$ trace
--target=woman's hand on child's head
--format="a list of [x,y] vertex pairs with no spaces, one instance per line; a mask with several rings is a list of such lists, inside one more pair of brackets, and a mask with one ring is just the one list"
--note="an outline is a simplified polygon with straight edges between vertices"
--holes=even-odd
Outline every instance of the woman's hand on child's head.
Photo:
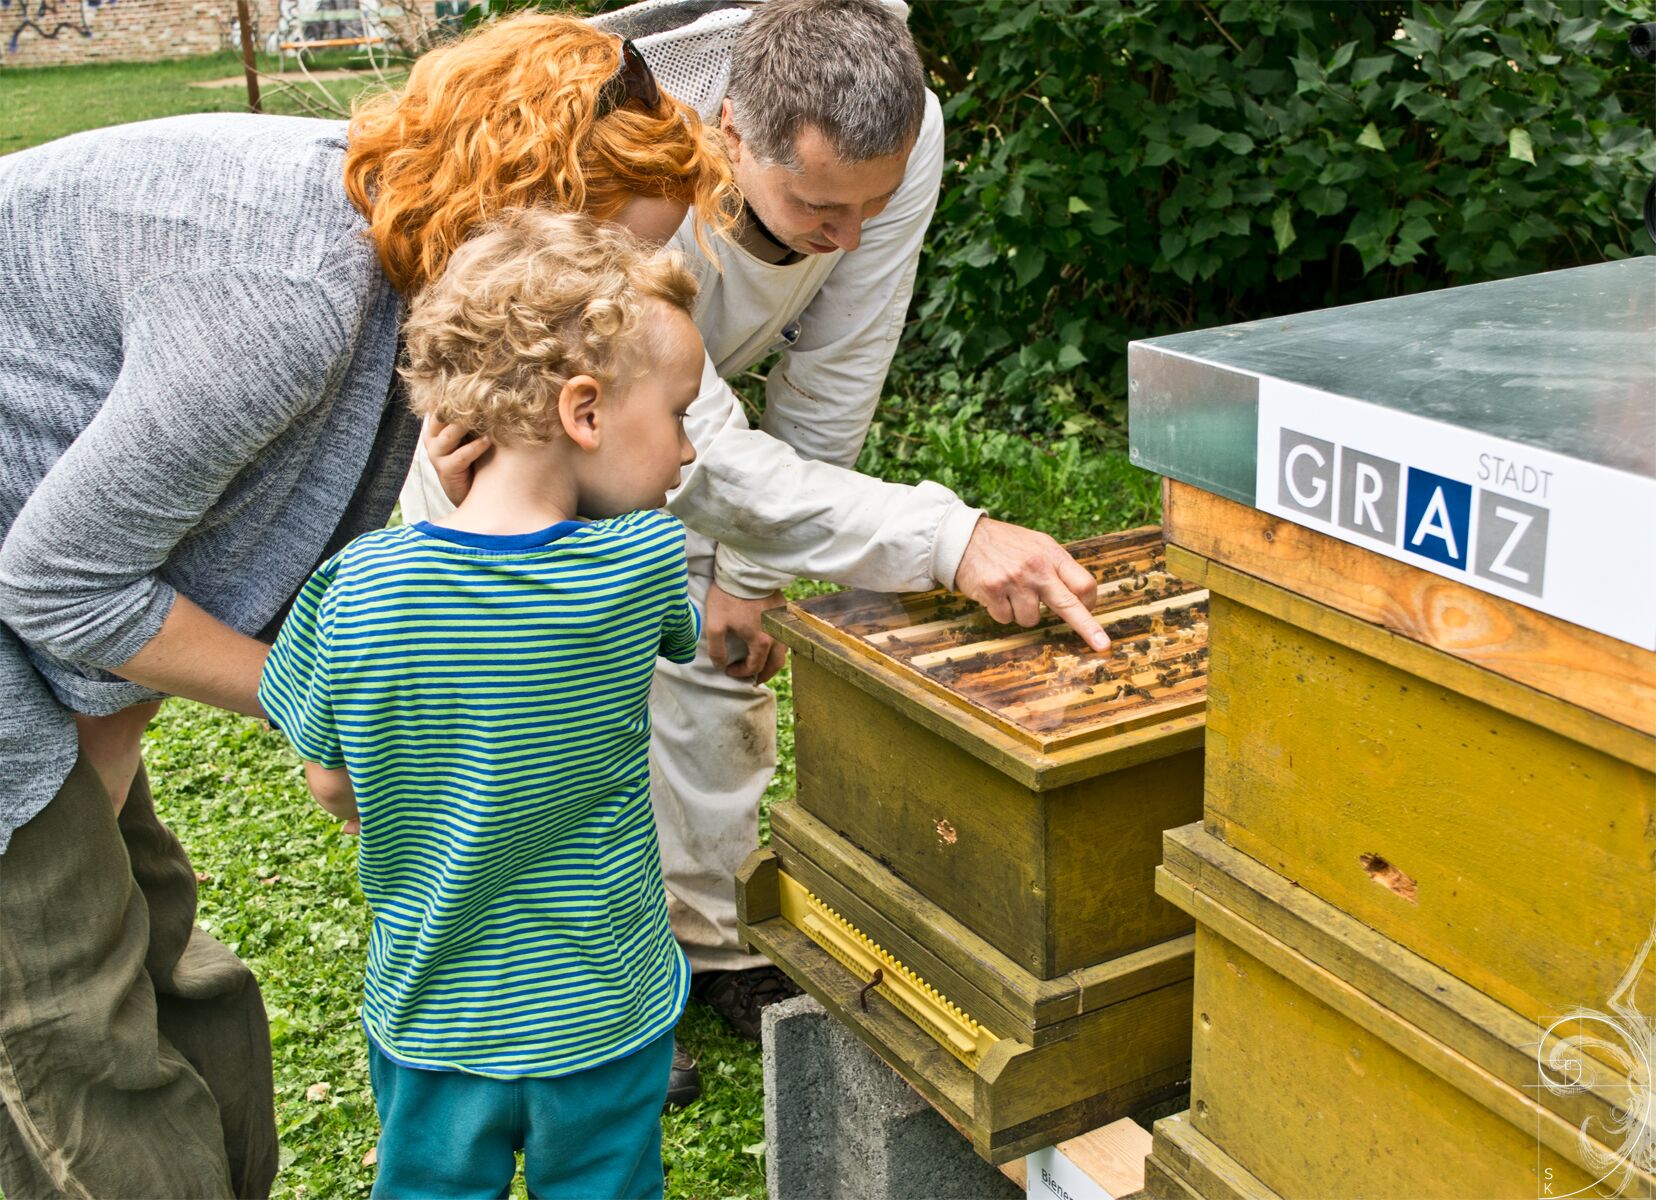
[[435,470],[444,493],[452,503],[458,506],[470,491],[475,463],[493,444],[488,438],[472,435],[460,425],[441,422],[428,415],[424,420],[422,430],[422,445]]

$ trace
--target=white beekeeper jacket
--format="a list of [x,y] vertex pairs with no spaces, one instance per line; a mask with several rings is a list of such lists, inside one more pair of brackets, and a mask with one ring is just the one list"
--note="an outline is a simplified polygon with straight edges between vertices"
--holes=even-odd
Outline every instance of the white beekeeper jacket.
[[[887,483],[850,470],[860,453],[904,324],[924,235],[936,204],[943,167],[943,124],[938,100],[928,93],[923,124],[899,190],[884,212],[864,226],[859,248],[780,265],[765,263],[728,241],[719,241],[717,268],[696,245],[692,217],[673,239],[701,282],[695,317],[709,352],[700,393],[685,425],[698,454],[667,505],[694,533],[716,542],[714,577],[722,588],[740,597],[760,597],[801,575],[889,592],[950,584],[980,514],[936,482],[910,486]],[[717,122],[728,76],[730,48],[748,12],[739,8],[706,12],[678,27],[650,33],[650,17],[713,7],[683,0],[654,0],[594,20],[634,40],[665,88]],[[779,351],[781,356],[766,378],[764,414],[755,430],[725,379]]]

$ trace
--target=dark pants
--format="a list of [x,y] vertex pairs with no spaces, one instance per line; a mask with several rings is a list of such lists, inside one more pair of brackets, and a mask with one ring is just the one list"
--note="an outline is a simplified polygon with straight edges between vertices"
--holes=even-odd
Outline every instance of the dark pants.
[[195,874],[181,844],[157,818],[142,769],[117,822],[105,789],[83,760],[48,807],[16,832],[0,863],[0,1183],[6,1200],[42,1197],[267,1197],[277,1166],[271,1049],[262,999],[252,973],[230,951],[197,927]]

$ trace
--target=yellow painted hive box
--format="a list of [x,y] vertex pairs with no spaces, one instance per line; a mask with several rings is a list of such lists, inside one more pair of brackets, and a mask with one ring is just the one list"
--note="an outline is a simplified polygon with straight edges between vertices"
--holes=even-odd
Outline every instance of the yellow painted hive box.
[[1216,837],[1540,1027],[1578,1007],[1603,1008],[1639,955],[1650,955],[1656,925],[1656,655],[1179,485],[1167,506],[1174,567],[1213,589],[1205,827]]
[[1244,1195],[1316,1200],[1326,1197],[1406,1196],[1429,1200],[1593,1196],[1656,1197],[1649,1153],[1648,1027],[1632,1015],[1656,981],[1656,963],[1630,968],[1602,1012],[1579,1012],[1541,1027],[1194,825],[1170,832],[1157,886],[1197,920],[1191,1108],[1182,1121],[1160,1126],[1147,1172],[1151,1193],[1164,1199]]

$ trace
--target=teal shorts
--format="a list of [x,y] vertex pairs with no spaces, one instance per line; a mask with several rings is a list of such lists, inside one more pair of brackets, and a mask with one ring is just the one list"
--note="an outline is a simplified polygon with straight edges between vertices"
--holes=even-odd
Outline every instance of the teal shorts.
[[497,1080],[455,1071],[429,1070],[398,1064],[369,1041],[370,1074],[381,1124],[373,1200],[492,1200],[507,1197],[515,1171],[515,1151],[523,1151],[528,1195],[541,1200],[658,1200],[662,1196],[661,1121],[673,1056],[672,1030],[636,1052],[594,1068],[555,1078]]

